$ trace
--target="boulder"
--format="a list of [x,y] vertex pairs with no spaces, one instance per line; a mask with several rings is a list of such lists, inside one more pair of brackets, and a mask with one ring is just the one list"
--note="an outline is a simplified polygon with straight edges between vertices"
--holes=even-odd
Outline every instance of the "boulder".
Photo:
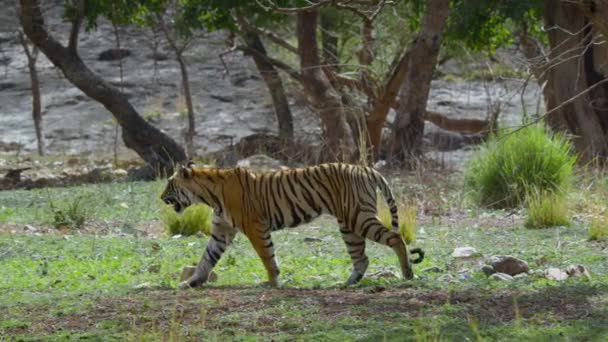
[[530,270],[529,266],[527,262],[521,259],[508,255],[495,255],[490,258],[490,264],[496,272],[504,273],[509,275],[514,276],[521,273],[526,273]]

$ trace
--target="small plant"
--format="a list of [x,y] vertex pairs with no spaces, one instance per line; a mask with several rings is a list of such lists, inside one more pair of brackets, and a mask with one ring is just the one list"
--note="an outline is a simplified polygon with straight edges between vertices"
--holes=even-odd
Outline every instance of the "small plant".
[[207,206],[200,204],[195,204],[185,209],[181,215],[176,213],[171,206],[164,206],[161,210],[161,219],[163,222],[167,231],[170,235],[194,235],[200,232],[209,236],[211,230],[212,210]]
[[484,207],[501,208],[514,208],[525,204],[527,194],[532,192],[553,193],[568,193],[572,180],[572,171],[576,159],[571,153],[571,145],[562,134],[552,134],[546,127],[539,125],[533,125],[513,132],[504,132],[496,137],[492,137],[470,161],[465,174],[465,185],[469,190],[475,202]]
[[528,207],[527,218],[525,223],[525,227],[530,228],[544,228],[556,226],[570,226],[570,221],[568,215],[567,201],[564,195],[560,193],[544,192],[532,192],[527,198],[526,202]]
[[[399,232],[406,243],[410,243],[416,240],[416,235],[417,206],[413,204],[405,204],[398,207],[399,227]],[[389,210],[385,203],[381,202],[378,206],[378,216],[383,225],[391,230],[391,215]]]
[[593,241],[595,240],[599,240],[604,238],[608,238],[608,216],[605,212],[602,216],[597,217],[592,220],[591,225],[589,229],[589,240]]
[[49,206],[52,216],[52,225],[56,228],[70,228],[70,229],[83,227],[86,222],[89,221],[94,211],[95,203],[87,196],[78,196],[68,200],[60,205],[56,205],[51,199],[49,202]]

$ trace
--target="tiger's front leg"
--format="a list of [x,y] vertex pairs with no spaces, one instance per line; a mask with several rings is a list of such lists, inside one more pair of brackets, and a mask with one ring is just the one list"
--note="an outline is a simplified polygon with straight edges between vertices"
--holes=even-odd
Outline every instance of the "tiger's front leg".
[[180,284],[180,288],[183,289],[198,287],[207,281],[210,272],[217,263],[228,246],[232,243],[237,231],[221,217],[214,215],[212,223],[211,237],[193,275],[187,280]]

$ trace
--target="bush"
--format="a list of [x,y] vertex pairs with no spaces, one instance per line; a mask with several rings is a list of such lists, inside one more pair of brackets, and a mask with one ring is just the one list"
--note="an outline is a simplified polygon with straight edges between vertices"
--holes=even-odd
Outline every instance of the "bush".
[[564,195],[560,193],[548,192],[535,192],[528,195],[526,201],[528,208],[527,215],[527,219],[525,223],[525,227],[530,228],[544,228],[556,226],[570,226],[570,221],[568,215],[567,201]]
[[[399,232],[406,243],[410,243],[416,240],[416,229],[417,209],[416,205],[408,204],[410,205],[402,205],[398,207],[399,227]],[[378,217],[384,226],[392,230],[390,210],[384,202],[378,205]]]
[[180,215],[176,213],[171,206],[164,206],[161,210],[161,219],[163,222],[167,231],[171,236],[176,235],[194,235],[199,232],[208,235],[210,234],[213,211],[208,206],[201,204],[194,204],[185,209]]
[[604,238],[608,238],[608,217],[607,213],[593,219],[591,225],[589,229],[589,240],[593,241],[595,240],[599,240]]
[[56,229],[63,228],[81,228],[91,217],[94,212],[96,204],[90,196],[77,196],[59,204],[54,203],[52,200],[49,200],[49,209],[52,215],[52,224]]
[[533,125],[516,131],[503,133],[496,137],[491,137],[472,158],[465,172],[465,187],[470,190],[473,199],[481,206],[496,208],[511,208],[518,207],[525,203],[527,193],[567,193],[571,184],[573,167],[576,159],[571,153],[571,145],[562,134],[554,134],[542,125]]

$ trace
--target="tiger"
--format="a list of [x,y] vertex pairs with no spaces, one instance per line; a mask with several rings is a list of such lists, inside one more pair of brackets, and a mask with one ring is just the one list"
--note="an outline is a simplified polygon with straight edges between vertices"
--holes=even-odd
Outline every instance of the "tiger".
[[[211,235],[205,250],[192,276],[179,285],[183,289],[199,287],[207,281],[210,273],[234,238],[237,232],[243,233],[249,240],[264,265],[268,278],[266,285],[277,288],[279,281],[279,269],[271,236],[274,231],[307,223],[323,214],[333,215],[337,220],[340,232],[353,266],[351,274],[344,285],[356,284],[362,279],[368,267],[369,261],[365,253],[366,239],[388,246],[397,254],[402,274],[406,280],[414,277],[412,263],[420,263],[424,258],[424,251],[419,248],[411,249],[410,253],[419,257],[410,261],[407,246],[398,231],[398,215],[394,196],[385,178],[377,171],[369,167],[338,163],[331,163],[279,171],[255,173],[245,168],[200,168],[191,163],[177,166],[161,195],[161,199],[178,213],[194,203],[203,203],[213,209]],[[381,189],[390,210],[392,231],[382,224],[377,215],[377,188]]]

